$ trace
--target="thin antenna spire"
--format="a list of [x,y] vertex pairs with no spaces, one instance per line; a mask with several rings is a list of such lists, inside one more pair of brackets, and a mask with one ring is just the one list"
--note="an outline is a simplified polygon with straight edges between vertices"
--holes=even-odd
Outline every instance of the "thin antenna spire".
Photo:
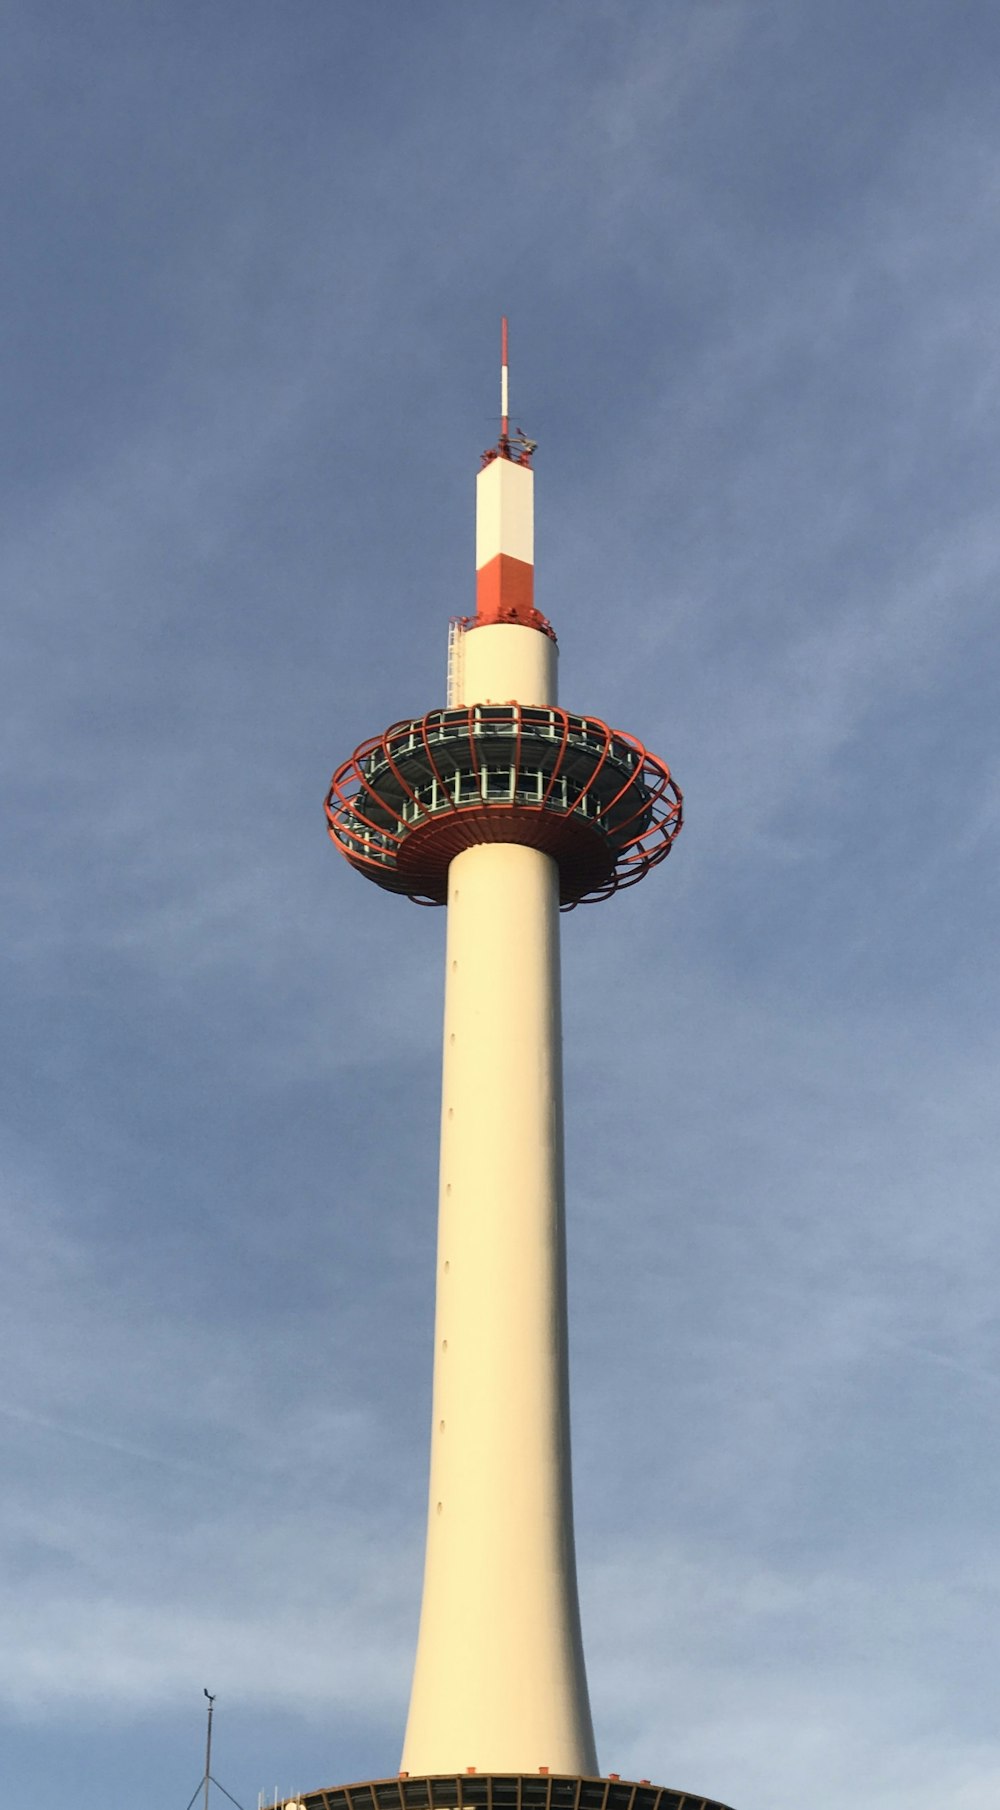
[[211,1772],[212,1736],[212,1725],[214,1706],[216,1697],[205,1688],[204,1695],[208,1702],[205,1769],[203,1777],[188,1804],[187,1810],[192,1810],[198,1796],[203,1792],[203,1810],[208,1810],[211,1783],[215,1786],[236,1810],[243,1810],[243,1806],[214,1777]]
[[204,1695],[208,1702],[207,1719],[206,1750],[204,1785],[204,1810],[208,1810],[211,1772],[212,1721],[214,1708],[215,1696],[205,1688]]
[[501,439],[506,439],[509,428],[508,376],[508,321],[505,315],[501,323]]

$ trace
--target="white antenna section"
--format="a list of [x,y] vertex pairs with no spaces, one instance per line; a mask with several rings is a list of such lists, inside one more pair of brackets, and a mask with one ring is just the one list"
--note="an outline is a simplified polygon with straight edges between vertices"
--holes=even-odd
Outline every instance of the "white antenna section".
[[465,623],[463,618],[455,617],[449,622],[447,665],[447,704],[449,708],[461,705],[464,700],[464,647]]

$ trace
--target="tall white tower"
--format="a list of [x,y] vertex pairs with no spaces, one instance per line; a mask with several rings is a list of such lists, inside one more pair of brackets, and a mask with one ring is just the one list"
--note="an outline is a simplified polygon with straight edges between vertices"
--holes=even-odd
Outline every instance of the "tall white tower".
[[[515,1771],[544,1763],[559,1773],[597,1773],[580,1629],[574,1554],[569,1445],[557,862],[553,854],[506,836],[518,775],[508,737],[501,768],[485,760],[488,823],[505,839],[475,842],[451,858],[447,871],[448,900],[436,1318],[430,1492],[423,1604],[403,1767],[414,1772]],[[533,476],[525,443],[512,457],[504,408],[500,454],[483,465],[477,482],[477,615],[453,664],[451,705],[488,716],[493,707],[556,705],[557,647],[533,609]]]
[[450,625],[448,704],[364,743],[334,775],[326,805],[331,837],[353,867],[389,890],[448,907],[431,1465],[423,1605],[402,1769],[397,1778],[307,1796],[307,1810],[502,1810],[721,1810],[708,1799],[598,1776],[580,1630],[571,1500],[558,912],[633,884],[668,854],[681,825],[681,798],[666,766],[631,736],[558,706],[556,636],[534,601],[532,442],[508,430],[507,322],[503,322],[500,434],[477,477],[477,612]]

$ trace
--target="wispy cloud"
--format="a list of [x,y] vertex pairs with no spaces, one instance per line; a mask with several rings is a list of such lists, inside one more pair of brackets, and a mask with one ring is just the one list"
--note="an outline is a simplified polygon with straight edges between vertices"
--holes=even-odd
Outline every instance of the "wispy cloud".
[[275,1751],[308,1739],[337,1705],[342,1775],[395,1766],[419,1594],[432,1273],[441,918],[367,891],[325,847],[320,801],[329,770],[364,735],[441,699],[445,619],[469,605],[474,457],[493,436],[495,318],[513,316],[517,406],[539,439],[539,583],[561,638],[564,699],[641,733],[676,765],[690,820],[668,868],[615,904],[565,923],[577,1511],[590,1666],[605,1765],[712,1792],[746,1810],[989,1803],[1000,1781],[983,1680],[995,1671],[996,1091],[995,863],[996,275],[995,21],[916,8],[903,33],[881,8],[610,5],[543,11],[517,2],[495,16],[456,4],[376,25],[365,7],[300,6],[293,27],[255,6],[169,20],[17,12],[9,29],[10,419],[0,580],[9,607],[0,754],[11,803],[4,887],[3,1503],[0,1513],[11,1790],[44,1792],[44,1748],[72,1759],[78,1810],[106,1802],[107,1756],[211,1677]]

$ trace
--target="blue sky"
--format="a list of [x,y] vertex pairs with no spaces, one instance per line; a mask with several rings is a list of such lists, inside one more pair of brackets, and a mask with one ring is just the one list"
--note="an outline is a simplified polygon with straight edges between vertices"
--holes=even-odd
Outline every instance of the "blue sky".
[[611,0],[111,4],[13,0],[0,33],[4,295],[3,670],[3,1381],[0,1387],[0,1746],[4,1784],[18,1801],[183,1810],[201,1769],[203,1684],[218,1692],[217,1774],[239,1800],[396,1770],[414,1645],[424,1520],[443,918],[367,889],[331,852],[320,813],[328,773],[366,735],[442,701],[446,622],[472,599],[474,470],[495,433],[497,320],[510,314],[514,418],[537,440],[538,598],[561,635],[563,701],[636,732],[673,764],[689,818],[672,860],[632,894],[564,920],[576,1510],[585,1638],[602,1765],[761,1810],[972,1810],[1000,1798],[996,1717],[1000,1359],[997,1313],[997,643],[1000,216],[999,15],[989,0]]

